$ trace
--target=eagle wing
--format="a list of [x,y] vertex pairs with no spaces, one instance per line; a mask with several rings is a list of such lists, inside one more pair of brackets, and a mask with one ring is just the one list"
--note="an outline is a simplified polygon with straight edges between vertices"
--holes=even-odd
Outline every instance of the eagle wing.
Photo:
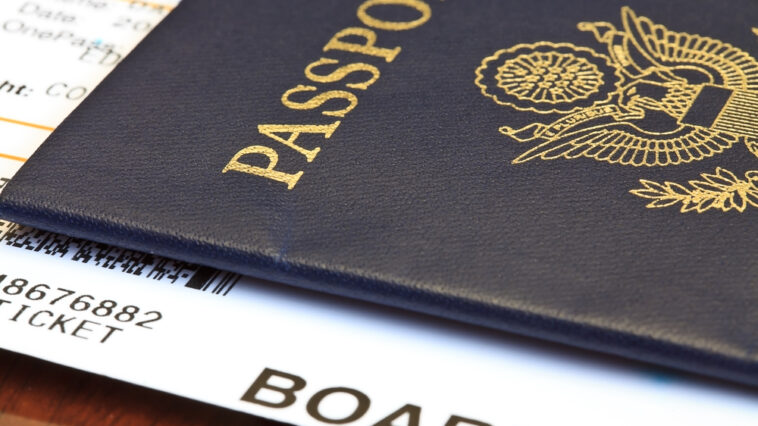
[[638,166],[662,166],[682,164],[700,160],[722,152],[738,142],[739,138],[735,136],[702,128],[688,126],[666,135],[646,133],[630,123],[616,123],[580,132],[562,138],[548,140],[523,153],[513,161],[514,165],[536,159],[550,160],[559,158],[570,159],[584,157],[615,164]]
[[630,44],[628,48],[646,57],[649,61],[665,70],[697,70],[711,77],[710,83],[734,89],[758,91],[758,61],[746,52],[730,44],[712,38],[699,35],[672,31],[660,24],[656,24],[646,17],[636,15],[630,7],[623,7],[622,12],[623,31],[628,35]]

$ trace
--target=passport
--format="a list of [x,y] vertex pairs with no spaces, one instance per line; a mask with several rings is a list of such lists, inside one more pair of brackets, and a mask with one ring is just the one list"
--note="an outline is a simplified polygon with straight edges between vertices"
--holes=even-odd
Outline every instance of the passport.
[[758,386],[758,60],[758,3],[752,0],[716,0],[448,1],[425,0],[310,1],[185,0],[57,129],[0,194],[0,213],[4,218],[82,238],[158,254],[282,283],[379,303]]

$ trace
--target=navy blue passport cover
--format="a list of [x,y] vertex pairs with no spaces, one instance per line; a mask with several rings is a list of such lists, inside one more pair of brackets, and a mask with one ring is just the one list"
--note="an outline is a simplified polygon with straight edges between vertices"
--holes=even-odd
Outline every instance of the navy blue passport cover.
[[758,111],[758,3],[753,0],[501,1],[426,0],[313,1],[185,0],[56,131],[10,183],[0,197],[1,216],[38,227],[294,285],[413,310],[751,384],[758,385]]

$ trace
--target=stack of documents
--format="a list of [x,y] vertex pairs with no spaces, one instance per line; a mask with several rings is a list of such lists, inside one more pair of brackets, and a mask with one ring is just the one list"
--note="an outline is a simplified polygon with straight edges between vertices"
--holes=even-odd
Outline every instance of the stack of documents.
[[[758,41],[746,19],[758,17],[758,8],[746,1],[715,14],[674,13],[681,4],[595,2],[598,8],[518,1],[469,4],[417,0],[296,3],[234,1],[10,0],[0,3],[0,41],[9,55],[0,71],[0,206],[9,216],[0,217],[0,347],[50,361],[232,409],[295,424],[470,425],[523,424],[756,424],[758,405],[751,391],[678,373],[514,337],[507,330],[754,385],[758,378],[751,350],[755,293],[758,127],[751,116],[758,94]],[[699,1],[691,9],[706,10],[712,2]]]

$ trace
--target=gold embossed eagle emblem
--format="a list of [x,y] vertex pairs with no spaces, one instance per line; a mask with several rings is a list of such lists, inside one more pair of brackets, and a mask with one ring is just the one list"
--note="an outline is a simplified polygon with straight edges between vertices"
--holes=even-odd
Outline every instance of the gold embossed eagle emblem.
[[[475,82],[482,94],[500,105],[549,117],[551,122],[535,122],[520,128],[502,126],[500,132],[530,147],[511,162],[518,164],[538,159],[542,160],[588,158],[620,165],[659,167],[689,163],[711,157],[739,144],[758,158],[758,61],[746,52],[734,46],[712,38],[670,30],[624,6],[621,12],[621,29],[608,22],[583,22],[578,24],[578,30],[591,32],[605,48],[604,53],[567,43],[538,42],[502,49],[485,58],[477,69]],[[682,212],[712,210],[744,212],[749,206],[758,207],[758,170],[748,171],[742,178],[723,168],[717,168],[714,173],[702,173],[700,177],[685,184],[639,180],[642,187],[631,191],[634,195],[651,200],[646,207],[653,208],[679,206]]]

